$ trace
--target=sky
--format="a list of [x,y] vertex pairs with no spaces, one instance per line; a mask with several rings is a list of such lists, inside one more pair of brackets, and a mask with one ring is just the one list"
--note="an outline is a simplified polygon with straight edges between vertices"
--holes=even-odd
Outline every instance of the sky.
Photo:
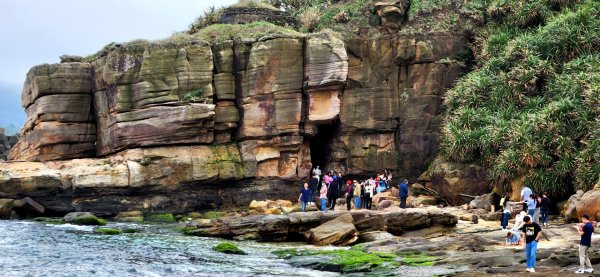
[[210,6],[226,6],[238,2],[234,0],[101,0],[0,0],[0,128],[5,128],[9,131],[21,128],[25,120],[25,113],[21,105],[20,95],[27,71],[34,65],[60,62],[59,56],[66,54],[85,56],[95,53],[108,43],[115,42],[124,42],[141,38],[150,40],[165,38],[178,31],[186,30],[190,24]]

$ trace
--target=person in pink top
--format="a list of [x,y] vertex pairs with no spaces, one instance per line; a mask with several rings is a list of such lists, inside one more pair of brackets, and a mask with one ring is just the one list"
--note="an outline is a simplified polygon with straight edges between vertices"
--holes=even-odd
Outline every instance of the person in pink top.
[[333,178],[331,177],[329,173],[327,174],[323,177],[323,181],[328,185],[332,182],[333,182]]
[[320,194],[321,210],[324,212],[326,212],[327,206],[327,186],[324,182],[321,187]]

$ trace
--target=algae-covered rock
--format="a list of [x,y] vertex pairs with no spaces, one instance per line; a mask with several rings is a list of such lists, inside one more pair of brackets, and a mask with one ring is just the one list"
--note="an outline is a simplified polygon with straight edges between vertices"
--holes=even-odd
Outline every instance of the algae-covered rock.
[[237,246],[231,243],[225,242],[223,242],[212,248],[215,251],[223,253],[229,254],[246,255],[246,253],[238,248]]
[[141,229],[133,228],[126,228],[122,230],[122,233],[139,233],[143,231]]
[[94,228],[94,233],[98,234],[107,235],[117,235],[121,233],[122,232],[118,229],[112,228],[96,228],[95,230]]
[[64,220],[60,218],[41,217],[40,217],[37,217],[33,219],[34,221],[41,222],[48,224],[63,224],[64,222]]
[[223,212],[211,211],[209,212],[205,212],[207,213],[202,214],[201,218],[206,219],[213,219],[222,217],[227,216],[227,213]]
[[106,223],[104,220],[100,219],[91,213],[89,212],[71,212],[64,216],[63,219],[66,223],[69,223],[79,225],[105,225]]
[[126,222],[139,223],[143,223],[144,221],[143,213],[139,211],[133,211],[129,212],[122,212],[117,215],[114,219],[116,220],[114,221]]
[[144,220],[147,222],[162,223],[175,223],[176,221],[175,217],[171,214],[153,214],[155,215],[150,215],[144,218]]

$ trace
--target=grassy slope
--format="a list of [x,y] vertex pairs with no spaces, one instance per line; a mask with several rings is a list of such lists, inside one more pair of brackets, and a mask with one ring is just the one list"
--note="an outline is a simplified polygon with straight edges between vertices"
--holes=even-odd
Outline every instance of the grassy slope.
[[481,163],[490,168],[490,179],[500,185],[506,185],[514,178],[525,175],[525,183],[539,191],[545,190],[557,194],[569,193],[575,188],[589,189],[600,180],[600,153],[599,149],[600,111],[600,3],[592,1],[580,1],[540,0],[523,2],[510,0],[496,0],[487,4],[488,25],[479,33],[478,69],[463,77],[453,89],[448,92],[445,103],[449,112],[445,126],[442,153],[449,160]]

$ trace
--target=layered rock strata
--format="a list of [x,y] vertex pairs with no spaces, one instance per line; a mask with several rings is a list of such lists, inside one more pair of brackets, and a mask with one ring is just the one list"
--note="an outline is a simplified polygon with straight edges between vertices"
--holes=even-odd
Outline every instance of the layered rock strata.
[[417,176],[425,163],[434,156],[441,122],[440,107],[443,93],[464,70],[458,58],[468,44],[465,36],[453,34],[437,34],[421,37],[385,37],[380,39],[345,42],[331,35],[323,33],[306,36],[268,37],[255,41],[226,41],[214,44],[193,40],[112,44],[101,51],[93,61],[67,60],[60,64],[35,66],[28,74],[23,93],[23,105],[28,115],[22,138],[10,153],[11,164],[3,165],[0,191],[7,193],[25,192],[55,211],[98,209],[110,214],[134,207],[141,210],[163,209],[182,212],[202,208],[216,208],[226,206],[246,206],[253,198],[293,198],[297,187],[285,186],[308,177],[311,166],[319,165],[350,175],[369,175],[385,168],[393,169],[396,175]]

